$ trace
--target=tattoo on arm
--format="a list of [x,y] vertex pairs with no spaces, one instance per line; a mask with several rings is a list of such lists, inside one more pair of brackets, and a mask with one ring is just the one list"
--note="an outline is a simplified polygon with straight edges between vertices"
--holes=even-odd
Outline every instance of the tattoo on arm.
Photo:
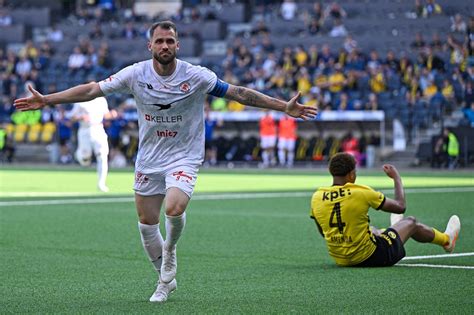
[[245,105],[263,108],[273,109],[283,111],[285,107],[285,103],[274,98],[268,96],[259,92],[248,88],[237,86],[232,86],[228,91],[225,97],[229,99],[237,101]]

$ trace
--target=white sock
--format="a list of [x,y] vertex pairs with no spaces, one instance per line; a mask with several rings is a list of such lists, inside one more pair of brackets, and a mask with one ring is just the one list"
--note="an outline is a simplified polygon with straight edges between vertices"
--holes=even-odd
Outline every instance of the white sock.
[[185,212],[179,216],[171,216],[165,215],[166,238],[166,240],[164,244],[164,248],[168,250],[173,250],[177,243],[185,226],[186,220],[186,214]]
[[270,161],[270,158],[268,153],[265,149],[262,153],[262,158],[264,166],[265,165],[269,165]]
[[295,156],[294,152],[290,151],[288,153],[288,164],[289,166],[293,166],[294,162],[294,156]]
[[279,161],[280,165],[285,165],[285,150],[283,149],[279,149],[278,152]]
[[106,186],[106,181],[108,170],[108,161],[107,156],[103,157],[100,155],[99,154],[96,158],[97,162],[97,166],[98,182],[99,185]]
[[162,249],[163,245],[163,239],[161,233],[159,229],[159,224],[152,225],[148,225],[138,222],[138,225],[141,236],[141,238],[144,249],[157,272],[160,272],[161,264]]

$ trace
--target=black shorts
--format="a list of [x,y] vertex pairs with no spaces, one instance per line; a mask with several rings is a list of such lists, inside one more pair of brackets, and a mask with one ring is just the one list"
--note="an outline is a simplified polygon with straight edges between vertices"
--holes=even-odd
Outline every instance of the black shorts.
[[392,266],[401,260],[405,255],[405,250],[402,242],[397,232],[393,228],[388,228],[379,236],[375,236],[376,242],[376,249],[372,255],[364,261],[354,266],[361,267],[381,267]]

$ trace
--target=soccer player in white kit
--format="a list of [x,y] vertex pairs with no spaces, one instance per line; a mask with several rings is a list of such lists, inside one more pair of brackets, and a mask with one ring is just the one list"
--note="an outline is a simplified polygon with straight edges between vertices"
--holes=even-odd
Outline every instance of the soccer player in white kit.
[[109,111],[107,101],[105,97],[99,97],[87,102],[76,103],[69,114],[73,120],[79,121],[79,127],[77,136],[78,142],[78,146],[75,155],[77,161],[83,166],[90,166],[92,159],[92,153],[96,157],[98,180],[97,188],[104,193],[110,191],[106,185],[106,181],[108,170],[108,155],[109,153],[108,138],[103,126],[103,122],[104,118],[114,118],[114,111]]
[[[121,92],[133,94],[136,100],[139,118],[139,146],[135,169],[135,199],[139,221],[138,225],[144,249],[159,275],[158,286],[149,301],[156,302],[163,302],[167,300],[170,293],[176,289],[176,245],[184,228],[186,220],[185,210],[193,192],[198,170],[204,158],[204,101],[207,94],[236,101],[242,104],[281,111],[291,116],[306,120],[316,117],[317,111],[316,107],[305,106],[297,102],[299,93],[287,102],[270,97],[248,88],[228,84],[218,79],[215,73],[203,67],[192,65],[176,58],[176,54],[179,49],[178,33],[173,22],[166,21],[153,24],[150,30],[150,40],[147,44],[153,59],[130,65],[104,81],[80,85],[64,91],[44,96],[30,87],[33,96],[15,100],[14,104],[18,110],[32,110],[55,104],[87,101],[110,93]],[[165,212],[165,241],[159,230],[160,209],[164,201]]]

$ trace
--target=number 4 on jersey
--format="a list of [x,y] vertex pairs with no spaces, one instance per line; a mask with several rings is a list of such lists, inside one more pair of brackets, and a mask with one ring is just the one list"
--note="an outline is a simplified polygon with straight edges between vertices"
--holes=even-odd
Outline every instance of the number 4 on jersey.
[[[347,224],[343,222],[342,223],[340,202],[336,202],[334,206],[330,216],[330,220],[329,225],[331,227],[337,227],[339,231],[340,234],[343,234],[343,230],[346,225]],[[336,216],[336,222],[334,222],[334,216]]]

